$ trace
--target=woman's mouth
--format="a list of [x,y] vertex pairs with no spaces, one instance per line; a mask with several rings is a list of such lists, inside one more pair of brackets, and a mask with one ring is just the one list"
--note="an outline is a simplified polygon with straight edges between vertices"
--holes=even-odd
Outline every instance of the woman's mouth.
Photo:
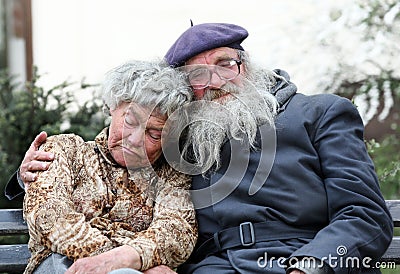
[[142,153],[134,151],[129,148],[125,146],[123,146],[121,147],[124,154],[132,155],[133,156],[142,158]]

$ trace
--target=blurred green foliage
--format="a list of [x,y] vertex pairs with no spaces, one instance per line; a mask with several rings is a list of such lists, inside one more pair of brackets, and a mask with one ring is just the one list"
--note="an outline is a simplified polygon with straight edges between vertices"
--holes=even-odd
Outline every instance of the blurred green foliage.
[[381,189],[385,199],[400,199],[400,138],[396,134],[385,137],[381,142],[376,142],[375,140],[371,140],[367,142],[367,147],[370,154],[374,162],[376,169],[377,174],[380,182]]
[[[18,83],[15,77],[9,75],[6,70],[0,71],[0,180],[0,187],[2,192],[9,178],[17,169],[26,151],[37,134],[42,131],[46,131],[50,135],[73,132],[81,136],[86,140],[92,140],[105,125],[105,120],[101,110],[102,106],[102,102],[96,90],[96,85],[89,85],[82,82],[78,84],[72,83],[66,81],[49,89],[45,89],[38,85],[38,80],[41,78],[36,69],[34,69],[34,75],[32,80],[24,84]],[[2,193],[0,200],[0,208],[5,208],[20,207],[22,202],[9,202]],[[83,104],[79,104],[75,94],[77,92],[92,93],[86,97],[91,96],[92,99]]]

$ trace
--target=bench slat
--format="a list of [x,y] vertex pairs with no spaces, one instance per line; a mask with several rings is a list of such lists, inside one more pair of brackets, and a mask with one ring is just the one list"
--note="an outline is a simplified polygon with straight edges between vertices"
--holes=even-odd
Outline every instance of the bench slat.
[[17,273],[22,273],[24,270],[30,257],[30,253],[28,249],[28,244],[18,244],[16,245],[0,245],[0,252],[1,256],[0,265],[0,272]]
[[395,262],[396,264],[400,264],[400,236],[395,236],[392,241],[389,247],[383,256],[381,260],[381,261],[390,262]]
[[[0,235],[20,234],[24,234],[28,233],[27,225],[25,221],[23,221],[23,217],[22,209],[0,209]],[[387,200],[386,203],[389,210],[392,216],[393,221],[395,227],[400,227],[400,200]]]
[[392,216],[392,217],[394,224],[395,227],[400,227],[400,200],[386,200],[386,203],[389,210]]
[[26,223],[23,219],[23,216],[22,209],[4,209],[0,210],[0,235],[24,234],[28,234],[28,229]]
[[[30,255],[27,244],[17,244],[13,245],[0,245],[0,272],[17,273],[22,273],[26,266]],[[27,234],[28,232],[27,226],[23,219],[22,209],[0,209],[0,235]],[[382,262],[395,263],[400,266],[400,236],[395,236],[392,241],[388,249],[383,256],[381,260]],[[386,203],[389,210],[392,216],[394,225],[396,227],[400,227],[400,200],[387,200]]]
[[[0,272],[8,272],[12,271],[19,272],[23,272],[29,259],[30,255],[27,244],[22,244],[20,245],[0,245],[0,252],[2,259],[0,262]],[[392,242],[388,249],[383,256],[381,260],[383,262],[393,262],[400,265],[400,237],[394,237]]]

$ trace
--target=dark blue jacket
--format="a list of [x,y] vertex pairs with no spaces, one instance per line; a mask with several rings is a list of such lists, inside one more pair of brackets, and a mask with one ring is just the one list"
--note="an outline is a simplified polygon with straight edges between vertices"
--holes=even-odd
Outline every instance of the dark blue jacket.
[[[197,214],[199,229],[199,246],[217,232],[227,228],[236,227],[245,222],[260,223],[272,223],[279,229],[262,231],[264,235],[272,235],[272,239],[258,241],[255,234],[255,244],[230,248],[216,254],[228,262],[238,273],[285,273],[283,258],[294,258],[310,257],[317,258],[327,264],[337,273],[366,273],[357,267],[357,261],[361,268],[364,258],[364,265],[374,267],[374,260],[382,256],[391,241],[393,233],[392,220],[381,194],[373,163],[368,155],[363,137],[364,126],[355,106],[347,99],[335,95],[327,94],[306,96],[298,93],[290,98],[276,120],[276,152],[271,171],[264,177],[261,188],[253,195],[249,195],[249,188],[259,164],[261,149],[255,149],[251,151],[248,165],[243,178],[230,178],[232,184],[236,187],[228,197],[209,207],[198,209]],[[222,149],[222,167],[214,174],[207,176],[194,176],[193,189],[201,189],[217,183],[228,167],[231,160],[244,157],[244,151],[234,151],[232,158],[230,142],[226,142]],[[315,231],[315,236],[305,236],[300,232],[298,236],[284,237],[286,231],[291,228]],[[212,265],[212,256],[202,262]],[[203,263],[188,264],[189,268]]]

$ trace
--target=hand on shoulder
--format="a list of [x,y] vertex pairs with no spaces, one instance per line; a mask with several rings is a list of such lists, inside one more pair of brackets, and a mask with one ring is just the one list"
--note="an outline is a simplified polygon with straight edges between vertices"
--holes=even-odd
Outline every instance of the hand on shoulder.
[[54,155],[52,153],[41,151],[39,151],[39,147],[46,142],[47,138],[47,132],[42,132],[37,135],[27,151],[21,164],[19,172],[19,175],[24,184],[26,189],[29,185],[29,183],[36,180],[37,176],[36,171],[42,171],[47,170],[49,166],[54,159]]

